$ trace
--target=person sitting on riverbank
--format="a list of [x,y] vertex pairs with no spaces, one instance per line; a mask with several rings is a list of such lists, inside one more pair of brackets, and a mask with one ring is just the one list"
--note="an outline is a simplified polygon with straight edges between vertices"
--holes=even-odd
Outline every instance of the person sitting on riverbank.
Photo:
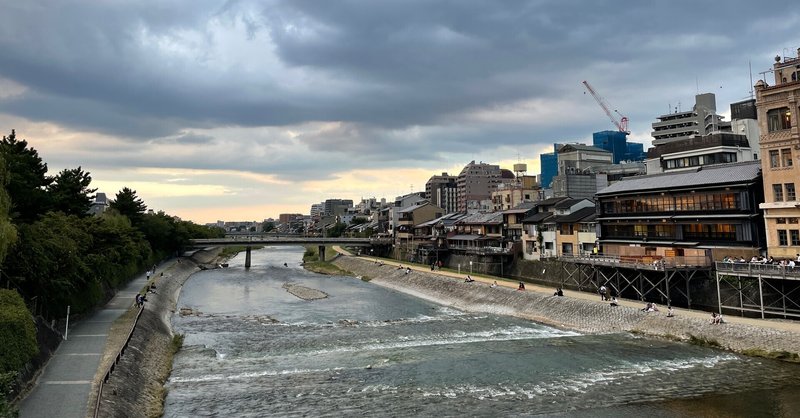
[[720,316],[717,315],[716,312],[712,312],[712,315],[711,324],[716,325],[716,324],[720,324]]
[[517,290],[519,291],[523,291],[525,290],[525,286],[523,282],[519,282],[519,285]]
[[476,280],[472,279],[468,274],[465,279],[465,283],[470,283],[475,281]]
[[407,267],[405,273],[406,274],[410,274],[411,272],[411,271],[410,267]]
[[653,305],[651,302],[647,302],[645,306],[640,310],[643,312],[651,312],[652,310]]
[[496,283],[496,279],[490,287],[494,288],[498,286],[497,281]]
[[610,303],[610,306],[613,307],[618,307],[619,305],[617,298],[612,296]]
[[556,291],[554,292],[553,296],[561,297],[565,296],[564,295],[563,291],[561,287],[558,287]]
[[668,306],[667,315],[665,316],[672,318],[670,317],[674,317],[673,309],[669,304]]

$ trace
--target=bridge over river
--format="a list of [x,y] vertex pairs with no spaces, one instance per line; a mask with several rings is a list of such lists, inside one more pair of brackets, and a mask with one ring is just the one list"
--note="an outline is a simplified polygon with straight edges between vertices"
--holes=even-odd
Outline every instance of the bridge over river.
[[393,241],[391,238],[361,238],[325,237],[282,236],[229,236],[231,237],[207,239],[196,239],[190,240],[190,247],[195,248],[200,248],[224,246],[246,246],[245,268],[249,268],[251,264],[251,254],[252,246],[318,245],[319,252],[321,261],[325,259],[325,247],[329,245],[336,245],[348,247],[367,247],[392,245]]

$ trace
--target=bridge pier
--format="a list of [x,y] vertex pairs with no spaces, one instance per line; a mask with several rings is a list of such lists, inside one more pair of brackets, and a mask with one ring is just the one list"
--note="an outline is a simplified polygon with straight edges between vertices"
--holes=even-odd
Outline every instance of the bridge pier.
[[318,245],[319,260],[321,261],[325,261],[325,247],[324,245],[320,245],[319,247]]
[[247,246],[246,249],[245,264],[245,268],[250,268],[251,266],[251,254],[252,248],[251,246]]

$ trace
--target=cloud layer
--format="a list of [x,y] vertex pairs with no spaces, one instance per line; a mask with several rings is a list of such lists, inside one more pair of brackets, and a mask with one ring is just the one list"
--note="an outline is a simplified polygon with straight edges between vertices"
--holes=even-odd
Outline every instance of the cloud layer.
[[[554,142],[585,140],[595,131],[613,128],[579,82],[589,80],[609,102],[630,118],[634,139],[649,142],[649,123],[672,107],[691,107],[696,92],[716,92],[719,110],[749,95],[748,61],[752,61],[755,75],[770,67],[774,54],[795,54],[798,13],[776,13],[748,1],[728,1],[723,8],[712,2],[634,2],[528,1],[524,2],[450,1],[184,1],[0,0],[0,127],[14,128],[40,150],[52,168],[88,166],[96,181],[134,182],[143,170],[177,170],[195,186],[189,196],[169,192],[175,200],[167,200],[154,191],[143,197],[152,205],[189,217],[210,199],[224,218],[277,216],[278,207],[307,211],[308,204],[346,192],[390,197],[409,188],[365,180],[351,173],[408,170],[416,177],[405,180],[420,190],[429,175],[458,167],[472,160],[536,160],[538,152]],[[172,190],[165,180],[153,178],[145,190]],[[338,179],[328,190],[304,191],[304,186]],[[225,201],[239,212],[225,214]],[[287,189],[305,195],[288,197]]]

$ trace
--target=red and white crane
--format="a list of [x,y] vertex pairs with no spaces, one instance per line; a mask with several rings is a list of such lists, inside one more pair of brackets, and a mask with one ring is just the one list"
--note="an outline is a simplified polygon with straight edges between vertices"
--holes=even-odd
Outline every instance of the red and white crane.
[[607,103],[604,98],[597,93],[587,81],[583,81],[582,83],[589,92],[594,98],[601,107],[612,122],[618,129],[620,132],[631,133],[628,130],[628,118],[615,109],[614,112],[620,116],[619,120],[611,111]]

